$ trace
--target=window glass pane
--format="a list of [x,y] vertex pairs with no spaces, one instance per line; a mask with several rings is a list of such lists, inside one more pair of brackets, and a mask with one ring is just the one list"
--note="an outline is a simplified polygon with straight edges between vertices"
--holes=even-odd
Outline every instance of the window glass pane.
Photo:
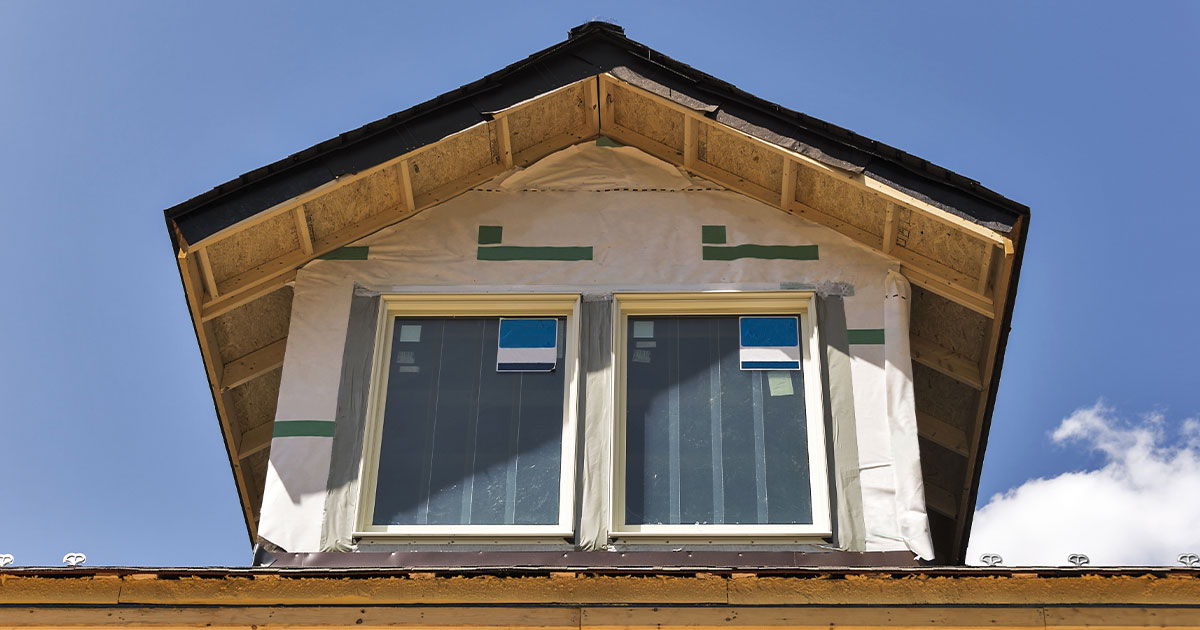
[[[564,387],[561,360],[554,372],[496,372],[499,318],[395,319],[373,517],[374,525],[557,524],[558,518]],[[558,349],[564,348],[565,320],[560,319]]]
[[630,524],[808,524],[812,523],[806,421],[802,371],[741,371],[739,355],[739,321],[737,317],[630,317],[627,333],[626,364],[626,522]]

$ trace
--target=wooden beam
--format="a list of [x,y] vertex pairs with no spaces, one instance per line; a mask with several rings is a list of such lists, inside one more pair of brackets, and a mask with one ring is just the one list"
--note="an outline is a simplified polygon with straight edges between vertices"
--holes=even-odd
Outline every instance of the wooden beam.
[[624,144],[634,146],[662,160],[675,164],[683,164],[683,152],[615,123],[610,123],[605,126],[606,135]]
[[503,172],[507,169],[499,163],[494,163],[424,192],[417,196],[415,201],[417,208],[424,208],[441,203],[467,191],[472,187]]
[[236,295],[224,296],[220,299],[205,303],[202,309],[200,317],[202,321],[208,322],[215,318],[276,290],[294,279],[297,272],[296,267],[289,270],[283,270],[277,275],[272,276]]
[[882,252],[889,255],[895,247],[897,238],[898,230],[897,205],[892,203],[886,205],[882,242]]
[[283,365],[286,342],[286,337],[225,364],[221,381],[221,390],[228,390],[243,384]]
[[952,519],[957,519],[958,511],[958,505],[954,494],[946,489],[925,482],[924,487],[926,504],[927,508],[944,515]]
[[917,211],[937,221],[966,233],[982,241],[1002,246],[1008,238],[990,229],[948,212],[929,203],[903,193],[884,183],[864,175],[855,175],[853,179],[858,179],[864,188],[886,199],[903,205]]
[[913,335],[910,338],[910,350],[913,360],[918,362],[977,390],[983,390],[979,366],[973,362],[942,347]]
[[691,170],[698,175],[772,206],[777,206],[780,199],[780,194],[703,161],[697,160]]
[[976,292],[982,295],[987,295],[991,278],[991,273],[998,253],[1002,251],[1001,248],[989,246],[985,248],[985,252],[980,261],[980,269],[978,273],[978,282],[976,288]]
[[513,168],[513,157],[511,145],[511,137],[508,116],[501,116],[497,118],[497,128],[498,150],[501,163],[506,170]]
[[310,255],[313,253],[313,247],[312,238],[305,211],[303,205],[296,205],[293,209],[298,237],[301,250]]
[[202,278],[202,283],[210,299],[215,299],[220,295],[218,285],[214,276],[208,254],[207,247],[202,247],[196,250],[196,262]]
[[610,88],[611,82],[616,80],[610,75],[600,75],[598,88],[599,92],[599,107],[600,125],[601,133],[607,135],[609,126],[615,123],[613,112],[613,97]]
[[916,412],[919,436],[950,450],[963,457],[968,457],[970,453],[970,446],[965,432],[958,428],[919,409]]
[[787,208],[791,203],[795,201],[796,165],[794,161],[784,156],[784,159],[781,179],[780,208]]
[[683,165],[685,169],[692,170],[697,161],[698,145],[698,127],[700,123],[690,116],[684,116],[684,138]]
[[273,436],[273,421],[268,421],[241,434],[238,446],[238,459],[244,459],[269,447]]
[[601,129],[600,118],[600,98],[599,75],[597,75],[594,80],[588,80],[588,83],[584,86],[585,100],[584,104],[585,112],[585,117],[588,121],[588,125],[593,135],[598,135]]
[[980,296],[934,274],[929,272],[919,265],[908,261],[901,269],[905,276],[913,283],[931,292],[989,318],[994,318],[993,300],[989,298]]
[[408,210],[412,211],[416,209],[415,194],[413,189],[411,171],[411,165],[409,159],[403,159],[400,164],[402,191],[402,196]]
[[809,220],[840,233],[862,244],[873,247],[879,244],[879,237],[838,218],[827,214],[817,209],[797,201],[793,201],[790,206],[783,209],[792,214],[797,214]]
[[590,137],[590,130],[584,126],[575,130],[554,135],[520,151],[513,156],[514,166],[527,166],[540,159],[550,154],[579,142]]
[[[1015,249],[1006,248],[996,253],[1000,259],[993,286],[993,315],[991,329],[985,340],[981,377],[987,388],[979,396],[974,418],[973,435],[980,436],[983,431],[983,424],[987,414],[990,389],[1004,323],[1004,311],[1010,289],[1011,279],[1015,264]],[[962,506],[973,507],[971,495],[974,482],[974,472],[978,465],[979,449],[973,448],[967,462],[962,498]],[[967,519],[958,522],[954,550],[960,549],[967,534]],[[1024,218],[1019,218],[1013,230],[1013,234],[1020,234]]]

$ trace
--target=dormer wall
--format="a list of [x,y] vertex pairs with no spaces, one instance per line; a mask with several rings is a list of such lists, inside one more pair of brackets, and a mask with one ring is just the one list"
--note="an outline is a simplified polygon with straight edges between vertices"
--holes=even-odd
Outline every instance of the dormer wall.
[[[740,548],[869,551],[907,550],[927,560],[933,556],[923,494],[908,342],[908,285],[897,262],[827,228],[782,212],[634,149],[603,141],[575,145],[523,169],[516,169],[300,268],[296,278],[259,528],[260,538],[289,552],[439,548],[584,549]],[[563,315],[567,331],[602,337],[588,359],[586,338],[560,342],[578,354],[573,372],[564,353],[557,365],[580,397],[573,426],[574,460],[559,462],[575,479],[562,493],[570,516],[567,535],[506,534],[502,527],[490,536],[456,535],[454,529],[363,536],[364,482],[381,473],[368,450],[379,434],[386,393],[380,391],[380,371],[394,369],[381,355],[389,301],[411,296],[503,296],[507,294],[578,295],[577,316]],[[764,406],[810,392],[808,445],[814,448],[803,467],[823,458],[822,479],[794,480],[813,489],[810,501],[828,503],[828,532],[787,523],[761,528],[680,523],[664,536],[636,535],[614,517],[627,485],[613,482],[625,473],[620,432],[623,379],[635,360],[657,361],[658,346],[638,347],[628,339],[629,357],[614,349],[623,294],[668,294],[796,297],[805,305],[799,346],[812,342],[803,377],[767,371],[757,375]],[[778,478],[766,484],[767,465],[753,462],[761,506],[771,503],[763,488],[786,494]],[[769,448],[764,421],[746,420],[746,433],[759,432],[748,454]],[[680,458],[677,437],[662,458]],[[669,484],[676,500],[686,479]],[[684,476],[684,468],[667,466],[668,476]],[[748,307],[748,317],[765,314]]]

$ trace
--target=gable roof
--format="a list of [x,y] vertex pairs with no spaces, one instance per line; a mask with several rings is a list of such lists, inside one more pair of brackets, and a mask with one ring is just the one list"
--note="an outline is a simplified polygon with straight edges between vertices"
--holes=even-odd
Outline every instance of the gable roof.
[[1028,223],[1028,209],[968,179],[886,145],[763,100],[626,38],[620,27],[594,21],[571,30],[569,39],[475,82],[251,172],[165,212],[248,526],[253,539],[290,312],[290,282],[299,266],[464,191],[512,167],[527,165],[572,144],[605,135],[783,210],[824,225],[898,260],[914,285],[911,340],[926,491],[937,550],[941,559],[960,562],[965,550]]

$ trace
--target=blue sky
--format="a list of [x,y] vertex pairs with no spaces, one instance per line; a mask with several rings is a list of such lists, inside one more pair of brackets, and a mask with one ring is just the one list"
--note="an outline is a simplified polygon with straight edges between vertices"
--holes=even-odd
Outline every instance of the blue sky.
[[[57,564],[68,551],[84,551],[92,565],[232,565],[248,563],[250,551],[161,211],[238,175],[466,83],[565,38],[568,28],[597,17],[622,24],[631,37],[753,93],[922,156],[1030,206],[1034,216],[984,472],[980,508],[997,492],[1016,502],[1031,478],[1059,484],[1091,474],[1129,484],[1139,464],[1121,455],[1126,438],[1200,483],[1200,431],[1191,421],[1200,416],[1193,244],[1200,227],[1195,148],[1200,140],[1200,3],[1113,4],[1100,2],[739,4],[593,2],[466,6],[462,3],[0,2],[0,214],[7,240],[0,250],[0,460],[7,472],[0,487],[0,553],[13,553],[19,565]],[[1159,498],[1166,519],[1192,518],[1170,506],[1187,499],[1167,493]],[[1101,559],[1119,542],[1098,541],[1084,552]],[[1200,548],[1196,535],[1170,544]]]

